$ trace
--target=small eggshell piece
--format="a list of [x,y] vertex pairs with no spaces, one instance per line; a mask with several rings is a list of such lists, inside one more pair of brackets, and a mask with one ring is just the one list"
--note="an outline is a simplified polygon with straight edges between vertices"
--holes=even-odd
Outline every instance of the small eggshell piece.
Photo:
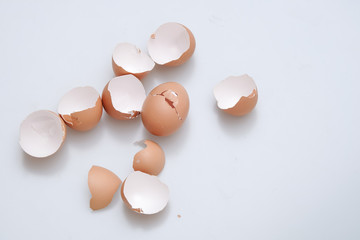
[[160,85],[154,88],[146,98],[143,104],[141,115],[143,124],[148,131],[153,134],[159,136],[167,136],[172,134],[178,130],[186,119],[189,109],[189,98],[187,93],[184,87],[178,83],[174,82],[167,82]]
[[34,157],[41,158],[47,157],[57,152],[62,145],[66,137],[66,127],[64,122],[58,114],[51,111],[45,110],[40,110],[34,112],[27,116],[25,120],[21,123],[20,130],[20,140],[19,142],[22,149],[28,154]]
[[139,79],[141,79],[146,76],[148,72],[149,72],[154,68],[155,64],[153,60],[149,56],[134,45],[129,43],[119,43],[115,48],[112,57],[112,64],[115,75],[118,76],[129,74],[133,74],[135,76]]
[[182,64],[188,60],[194,53],[196,44],[194,36],[188,28],[183,25],[178,23],[170,22],[162,25],[153,33],[148,41],[148,48],[149,54],[154,61],[155,62],[160,65],[171,66],[177,66]]
[[120,185],[121,181],[119,177],[109,170],[102,167],[96,166],[92,166],[88,174],[88,186],[92,196],[90,200],[90,208],[94,210],[105,208],[111,202],[113,197]]
[[139,79],[129,73],[128,75],[125,75],[113,78],[105,87],[103,91],[102,98],[104,108],[107,113],[112,117],[116,119],[123,120],[127,120],[132,119],[136,117],[140,114],[143,103],[146,97],[145,89]]
[[165,155],[163,149],[156,143],[150,140],[145,140],[144,143],[147,147],[135,154],[133,161],[133,168],[135,171],[139,171],[152,175],[157,175],[161,172],[164,167],[165,163]]
[[130,174],[125,180],[121,188],[121,195],[124,202],[127,207],[136,212],[143,214],[154,214],[159,212],[165,208],[168,202],[169,198],[169,191],[168,186],[163,183],[155,176],[151,175],[138,171],[137,171]]
[[245,115],[253,110],[257,103],[258,97],[258,93],[256,85],[253,79],[246,74],[239,76],[231,76],[227,78],[222,81],[215,87],[213,92],[216,100],[217,100],[217,106],[224,111],[229,114],[236,116],[241,116]]
[[78,87],[71,90],[62,97],[59,104],[58,108],[58,112],[65,122],[69,127],[75,130],[81,131],[85,131],[89,130],[93,128],[97,125],[101,118],[102,114],[102,102],[99,93],[92,87],[87,86],[85,87]]

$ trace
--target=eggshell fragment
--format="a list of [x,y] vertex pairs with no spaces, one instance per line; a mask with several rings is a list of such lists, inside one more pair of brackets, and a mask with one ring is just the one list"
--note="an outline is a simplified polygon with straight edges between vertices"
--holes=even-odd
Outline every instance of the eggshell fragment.
[[164,152],[160,146],[156,143],[150,140],[145,140],[144,143],[147,147],[140,151],[134,156],[133,164],[133,168],[135,171],[139,171],[152,175],[157,175],[161,172],[164,167],[165,163],[165,156]]
[[59,115],[51,111],[45,110],[41,110],[32,113],[26,117],[26,119],[21,123],[20,130],[20,140],[19,142],[22,149],[28,154],[34,157],[41,158],[47,157],[57,152],[62,145],[66,137],[66,128],[65,124]]
[[135,76],[139,79],[141,79],[146,76],[148,72],[149,72],[154,68],[155,64],[153,60],[145,53],[143,52],[134,45],[129,43],[119,43],[116,47],[113,53],[112,60],[112,64],[115,75],[118,76],[129,74],[133,74]]
[[185,120],[188,114],[189,108],[189,98],[187,93],[184,87],[178,83],[174,82],[168,82],[160,85],[154,88],[146,98],[143,104],[141,116],[142,117],[142,121],[146,129],[151,133],[158,136],[167,136],[172,134],[179,129]]
[[196,44],[194,36],[190,30],[182,24],[172,22],[170,23],[166,23],[160,26],[151,36],[148,42],[148,50],[151,57],[156,63],[160,65],[171,66],[177,66],[182,64],[188,60],[194,53]]
[[134,76],[129,74],[113,78],[105,87],[103,91],[102,98],[104,108],[107,113],[112,117],[116,119],[123,120],[133,119],[139,115],[144,101],[146,97],[145,89],[140,81]]
[[213,92],[217,102],[218,107],[227,113],[237,116],[241,116],[248,113],[256,106],[258,98],[258,93],[256,85],[253,79],[249,76],[245,74],[241,76],[233,76],[229,77],[222,81],[215,87]]
[[68,126],[76,130],[81,131],[85,131],[89,130],[93,128],[97,125],[101,118],[102,114],[102,102],[99,93],[92,87],[87,86],[85,87],[78,87],[73,89],[64,95],[60,101],[58,108],[58,112]]
[[90,200],[90,208],[94,210],[105,208],[111,202],[113,197],[120,185],[121,181],[119,177],[109,170],[102,167],[96,166],[92,166],[88,174],[88,183],[89,189],[93,197]]
[[121,188],[121,195],[123,200],[127,207],[136,212],[143,214],[154,214],[159,212],[165,208],[168,202],[169,198],[169,191],[168,186],[163,183],[155,176],[151,175],[138,171],[132,173],[125,179]]

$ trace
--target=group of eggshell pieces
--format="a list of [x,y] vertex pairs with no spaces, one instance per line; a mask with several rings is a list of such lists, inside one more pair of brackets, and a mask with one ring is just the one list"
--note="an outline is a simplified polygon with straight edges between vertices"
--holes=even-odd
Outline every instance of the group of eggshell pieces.
[[[116,76],[108,82],[103,91],[102,96],[92,87],[82,87],[74,88],[63,96],[58,106],[58,113],[46,110],[42,110],[31,113],[22,123],[20,127],[20,145],[25,152],[33,157],[42,158],[52,155],[62,146],[66,136],[66,125],[75,130],[82,131],[87,131],[95,127],[101,119],[103,108],[111,117],[121,120],[128,120],[133,119],[140,115],[145,128],[154,135],[161,136],[167,136],[172,134],[180,128],[187,116],[189,109],[189,97],[184,87],[178,83],[174,82],[163,83],[156,87],[146,96],[145,90],[140,80],[152,70],[156,64],[168,66],[178,66],[187,61],[192,55],[195,49],[195,39],[191,31],[183,25],[178,23],[167,23],[162,25],[153,33],[148,41],[148,55],[130,43],[119,43],[113,52],[112,61],[113,70]],[[146,214],[155,214],[166,207],[169,197],[169,188],[156,177],[163,169],[165,162],[165,153],[157,143],[147,139],[143,143],[146,147],[135,155],[133,161],[133,172],[122,182],[119,177],[109,170],[99,166],[92,166],[88,174],[88,183],[91,194],[90,207],[94,210],[102,209],[108,205],[121,184],[121,195],[125,205],[135,212]],[[258,97],[257,88],[252,78],[247,75],[229,77],[219,83],[214,89],[214,94],[218,107],[227,113],[237,116],[248,114],[255,107]]]

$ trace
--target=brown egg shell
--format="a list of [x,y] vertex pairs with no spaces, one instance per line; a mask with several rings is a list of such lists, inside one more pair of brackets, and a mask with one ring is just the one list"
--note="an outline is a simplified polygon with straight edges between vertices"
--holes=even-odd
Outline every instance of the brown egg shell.
[[70,114],[60,114],[60,115],[68,126],[73,129],[75,130],[82,131],[87,131],[93,128],[97,125],[101,118],[103,110],[102,101],[100,97],[99,97],[94,107],[82,111],[76,112]]
[[[21,123],[20,128],[20,139],[19,143],[24,152],[33,157],[40,158],[45,158],[50,156],[54,154],[58,151],[60,150],[63,145],[67,135],[67,132],[66,125],[61,117],[56,113],[52,111],[46,110],[38,110],[28,115],[26,119]],[[26,131],[24,128],[27,121],[31,121],[28,119],[31,118],[37,115],[45,114],[49,114],[49,113],[59,121],[62,133],[60,145],[56,147],[57,148],[51,151],[53,152],[49,152],[45,154],[44,153],[38,154],[40,153],[35,153],[30,145],[36,144],[36,143],[32,138],[29,142],[28,137],[24,131]],[[41,146],[41,148],[45,148],[47,146]],[[34,130],[32,126],[31,128],[32,132]],[[47,140],[46,143],[49,143],[49,140]]]
[[236,116],[242,116],[247,114],[252,111],[255,107],[257,103],[258,99],[258,94],[256,89],[254,89],[252,93],[247,97],[242,97],[237,103],[234,107],[226,109],[222,109],[227,113]]
[[102,94],[102,103],[105,110],[110,116],[116,119],[121,120],[128,120],[132,119],[136,117],[140,114],[140,111],[136,111],[133,115],[120,112],[115,109],[112,103],[111,95],[109,90],[108,89],[109,82],[105,87]]
[[118,66],[115,62],[113,58],[112,59],[112,66],[114,73],[116,76],[120,76],[124,75],[131,74],[138,78],[140,80],[141,80],[151,71],[148,71],[140,73],[132,73],[125,70],[120,66]]
[[155,176],[144,173],[139,171],[134,172],[129,174],[122,184],[120,192],[122,199],[127,207],[131,210],[137,213],[149,215],[150,214],[155,214],[163,210],[166,206],[169,200],[169,190],[167,185],[163,183]]
[[157,175],[161,172],[164,167],[165,163],[165,154],[162,148],[156,143],[150,140],[145,140],[144,143],[146,146],[144,149],[135,154],[133,161],[133,167],[134,171],[139,171],[152,175]]
[[109,170],[102,167],[96,166],[92,166],[88,174],[88,184],[91,195],[92,193],[92,197],[90,200],[90,209],[96,210],[104,208],[111,203],[113,197],[120,185],[121,181],[119,177]]
[[[167,82],[169,83],[164,83],[154,88],[147,97],[144,102],[141,115],[143,124],[148,131],[153,134],[159,136],[167,136],[172,134],[180,128],[187,117],[189,109],[189,97],[184,87],[178,83],[172,82]],[[172,92],[177,94],[176,98],[177,102],[172,102],[168,100],[172,100],[164,96],[161,94]]]
[[188,50],[182,54],[182,55],[179,59],[171,61],[163,65],[165,66],[169,66],[171,67],[178,66],[184,63],[188,60],[190,59],[194,52],[196,47],[196,43],[195,38],[192,32],[186,26],[182,25],[185,28],[189,35],[190,41],[190,45]]

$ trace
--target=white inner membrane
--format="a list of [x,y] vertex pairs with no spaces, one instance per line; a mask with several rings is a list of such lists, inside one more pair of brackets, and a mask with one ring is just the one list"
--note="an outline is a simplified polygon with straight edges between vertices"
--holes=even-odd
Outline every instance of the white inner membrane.
[[116,46],[116,47],[113,53],[113,59],[116,64],[117,65],[121,67],[126,71],[130,73],[141,73],[150,71],[154,68],[155,64],[153,60],[145,53],[143,52],[134,45],[129,43],[121,43]]
[[169,198],[169,190],[167,186],[163,183],[155,176],[149,175],[139,171],[130,174],[126,179],[123,191],[124,195],[129,203],[133,209],[140,209],[141,213],[146,214],[153,214],[158,212],[165,208],[168,202]]
[[241,76],[231,76],[225,79],[218,84],[214,89],[214,95],[217,101],[218,107],[222,109],[228,109],[234,107],[241,98],[242,97],[248,97],[253,91],[256,87],[255,83],[251,77],[245,74]]
[[98,92],[92,87],[87,86],[85,87],[78,87],[73,89],[65,94],[60,101],[58,108],[58,113],[62,115],[69,115],[73,113],[83,111],[87,109],[94,108],[98,99],[100,96]]
[[148,50],[151,57],[156,63],[161,64],[165,64],[172,61],[180,58],[190,47],[190,37],[187,31],[181,24],[175,23],[167,23],[160,26],[148,41]]
[[64,134],[65,134],[60,117],[52,112],[45,110],[41,110],[32,113],[23,121],[20,127],[20,144],[23,150],[30,155],[36,157],[46,157],[51,155],[57,151],[60,147],[63,141]]
[[113,107],[119,112],[128,114],[132,114],[136,111],[141,111],[142,106],[146,96],[145,90],[142,83],[135,76],[131,75],[123,75],[125,76],[120,76],[112,79],[109,84],[108,87],[111,96]]

